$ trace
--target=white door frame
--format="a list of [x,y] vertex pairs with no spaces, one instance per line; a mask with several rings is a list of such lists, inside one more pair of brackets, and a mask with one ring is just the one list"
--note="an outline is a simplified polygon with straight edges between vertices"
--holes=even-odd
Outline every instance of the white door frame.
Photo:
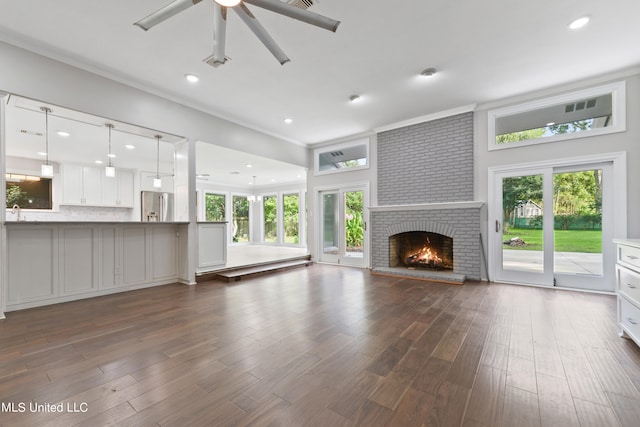
[[6,218],[6,193],[5,189],[6,185],[4,171],[6,171],[6,150],[5,129],[6,125],[5,118],[6,105],[8,94],[0,91],[0,168],[3,172],[0,178],[0,185],[2,185],[2,192],[0,196],[0,203],[3,207],[0,213],[0,320],[5,318],[8,282],[7,261],[7,244],[5,220]]
[[[613,222],[613,238],[627,238],[627,189],[626,152],[613,152],[592,155],[559,159],[552,159],[543,161],[492,167],[488,168],[488,245],[489,271],[490,277],[495,278],[497,269],[499,268],[498,261],[501,261],[501,239],[494,229],[496,222],[502,223],[502,212],[495,207],[501,206],[500,194],[496,191],[498,180],[506,174],[527,174],[536,170],[547,168],[559,168],[611,162],[613,171],[613,180],[615,191],[613,195],[613,212],[611,213]],[[603,245],[613,245],[613,242],[603,242]]]
[[[314,222],[315,244],[317,256],[317,260],[321,262],[321,258],[323,250],[322,233],[322,220],[323,216],[322,207],[321,193],[334,191],[340,194],[351,191],[363,191],[363,199],[364,232],[364,250],[362,262],[355,265],[348,263],[341,262],[341,256],[337,256],[337,263],[343,265],[347,265],[365,268],[370,268],[370,250],[369,215],[368,203],[370,195],[370,185],[368,181],[354,182],[344,186],[332,185],[315,186],[313,189],[314,205],[314,214],[316,219]],[[339,235],[341,240],[343,240],[344,232],[344,219],[339,222]]]

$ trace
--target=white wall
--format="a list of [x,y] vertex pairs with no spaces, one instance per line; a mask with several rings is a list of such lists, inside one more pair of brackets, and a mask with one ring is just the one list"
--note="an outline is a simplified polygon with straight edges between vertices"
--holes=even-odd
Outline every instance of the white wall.
[[143,91],[5,43],[0,42],[0,56],[3,64],[0,68],[0,90],[107,118],[186,137],[192,140],[202,141],[306,167],[309,158],[307,148],[259,132]]
[[[640,179],[640,123],[637,119],[640,115],[640,75],[629,72],[606,76],[588,81],[577,82],[558,88],[549,89],[477,107],[474,117],[474,165],[474,196],[476,200],[488,201],[488,168],[492,167],[549,160],[623,151],[627,153],[627,230],[629,238],[640,238],[640,192],[636,189]],[[624,132],[521,147],[490,151],[488,149],[488,111],[496,108],[509,106],[536,99],[542,98],[622,80],[626,80],[626,118],[627,130]],[[482,217],[482,231],[486,247],[487,241],[488,226],[487,219],[487,210],[485,205]]]

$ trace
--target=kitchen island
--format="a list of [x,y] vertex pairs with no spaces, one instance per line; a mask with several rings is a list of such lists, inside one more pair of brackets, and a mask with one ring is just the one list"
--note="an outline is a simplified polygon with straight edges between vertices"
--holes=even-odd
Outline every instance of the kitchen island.
[[90,222],[20,221],[16,222],[5,222],[7,247],[7,269],[6,310],[10,311],[177,282],[183,276],[185,261],[183,255],[186,244],[188,222]]

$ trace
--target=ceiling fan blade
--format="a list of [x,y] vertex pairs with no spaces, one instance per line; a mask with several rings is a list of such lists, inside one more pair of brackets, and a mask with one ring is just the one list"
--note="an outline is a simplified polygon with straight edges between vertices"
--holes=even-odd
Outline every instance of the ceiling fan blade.
[[295,19],[335,32],[340,23],[341,22],[315,13],[290,5],[279,0],[243,0],[244,3],[248,3],[286,16]]
[[233,9],[238,15],[267,48],[274,55],[281,65],[283,65],[290,60],[264,28],[246,6],[242,3],[240,3],[239,7],[234,7]]
[[158,24],[174,16],[180,12],[202,1],[203,0],[176,0],[133,24],[146,31]]
[[213,25],[214,33],[213,54],[206,62],[215,67],[224,64],[226,61],[225,55],[226,37],[226,30],[227,8],[214,1],[214,14]]

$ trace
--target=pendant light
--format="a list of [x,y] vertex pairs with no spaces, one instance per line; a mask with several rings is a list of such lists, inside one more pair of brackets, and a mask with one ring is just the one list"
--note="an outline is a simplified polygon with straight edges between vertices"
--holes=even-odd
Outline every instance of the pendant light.
[[105,176],[108,177],[115,177],[115,168],[112,163],[113,153],[112,155],[111,148],[111,134],[113,127],[114,129],[114,124],[108,123],[104,125],[108,128],[109,141],[108,139],[108,162],[106,167],[105,168]]
[[41,165],[41,176],[46,177],[53,177],[53,165],[49,161],[49,146],[48,137],[49,131],[48,116],[51,111],[51,109],[47,107],[41,107],[41,111],[45,112],[45,154],[46,156],[45,163]]
[[160,139],[163,137],[160,135],[155,135],[155,137],[157,141],[157,149],[156,170],[156,176],[153,181],[153,187],[156,188],[161,188],[162,186],[162,181],[160,177],[159,168],[160,146]]
[[256,196],[255,193],[256,193],[255,186],[256,180],[256,176],[253,176],[253,190],[251,195],[247,198],[249,202],[261,201],[262,199],[262,197],[260,196]]

